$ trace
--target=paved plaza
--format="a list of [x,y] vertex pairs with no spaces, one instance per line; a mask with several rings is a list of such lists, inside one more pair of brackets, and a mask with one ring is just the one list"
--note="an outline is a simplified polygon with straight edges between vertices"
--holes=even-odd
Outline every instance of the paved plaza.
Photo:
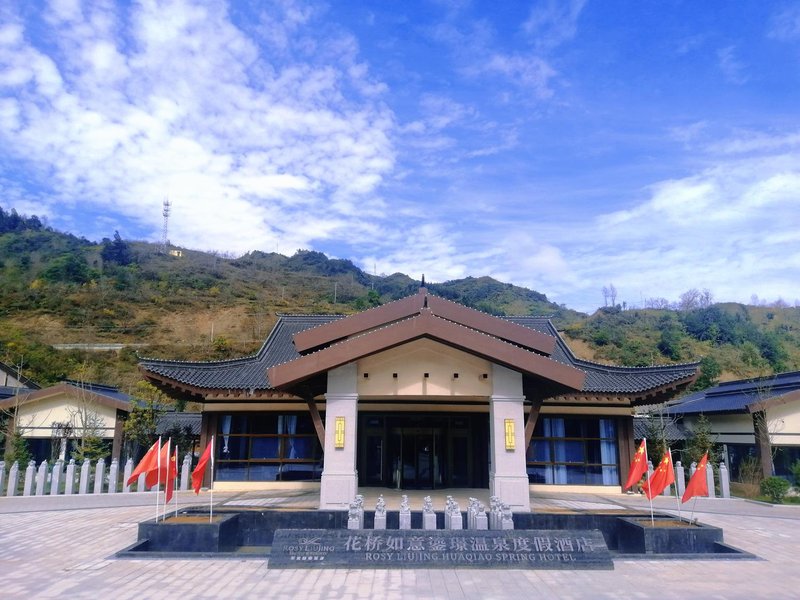
[[[702,522],[724,528],[725,542],[759,556],[758,560],[725,559],[703,560],[615,560],[613,571],[553,571],[462,569],[374,569],[270,570],[266,559],[179,560],[175,559],[114,559],[114,553],[136,541],[138,523],[154,516],[153,494],[58,498],[0,498],[0,597],[5,598],[252,598],[557,598],[561,599],[584,598],[795,598],[800,596],[800,506],[771,506],[740,500],[698,499],[694,514]],[[620,510],[624,508],[647,508],[647,502],[642,496],[554,494],[532,496],[532,509],[540,511]],[[230,506],[299,507],[312,506],[317,494],[293,492],[252,493],[244,494],[216,494],[214,502]],[[665,511],[676,508],[675,499],[658,497],[655,508]],[[183,504],[207,501],[209,496],[180,495]],[[386,491],[388,508],[396,510],[399,496]],[[420,510],[422,494],[411,495],[411,510]],[[377,493],[367,493],[366,506],[373,505]],[[458,492],[463,507],[470,491]]]

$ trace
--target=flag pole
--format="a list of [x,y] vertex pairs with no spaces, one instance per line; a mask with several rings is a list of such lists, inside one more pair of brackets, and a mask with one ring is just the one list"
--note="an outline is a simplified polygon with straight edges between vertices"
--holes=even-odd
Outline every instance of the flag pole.
[[[158,482],[156,485],[156,505],[155,522],[158,523],[159,509],[159,499]],[[157,473],[160,473],[160,467],[161,445],[161,436],[159,436],[158,441],[157,466]]]
[[[164,502],[162,518],[162,522],[165,520],[167,511],[168,509],[166,497],[166,493],[167,483],[169,475],[169,465],[171,454],[171,436],[167,442],[167,464],[165,465],[164,480]],[[160,495],[161,474],[161,470],[159,467],[159,493]]]
[[[652,498],[651,498],[649,493],[644,494],[648,497],[651,515],[651,526],[654,527],[654,518]],[[649,464],[649,460],[646,443],[645,444],[645,464]],[[647,481],[649,482],[651,475],[648,473]],[[647,438],[642,438],[645,439]]]
[[179,455],[178,446],[176,443],[174,455],[175,461],[175,467],[174,480],[173,485],[174,489],[173,491],[175,499],[175,516],[178,517],[178,487],[177,482],[178,477],[177,460]]
[[694,496],[692,509],[689,521],[691,523],[693,519],[693,515],[695,510],[695,507],[698,496]]
[[670,463],[672,464],[673,474],[675,479],[674,484],[676,501],[678,509],[678,513],[679,521],[682,521],[681,504],[680,499],[678,495],[678,489],[677,480],[674,461],[672,460],[671,449],[669,447],[670,457]]
[[211,523],[213,518],[213,496],[214,478],[215,444],[215,436],[216,435],[212,434],[211,441],[211,450],[210,457],[211,467],[210,490],[210,504],[209,519],[209,523]]

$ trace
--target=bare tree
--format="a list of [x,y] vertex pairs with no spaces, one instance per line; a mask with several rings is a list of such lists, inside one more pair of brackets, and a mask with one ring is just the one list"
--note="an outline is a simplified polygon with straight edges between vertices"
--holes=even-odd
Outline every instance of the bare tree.
[[670,307],[670,303],[667,299],[662,297],[656,298],[648,298],[644,300],[644,307],[648,309],[667,309]]
[[604,286],[602,289],[602,291],[604,302],[604,306],[607,307],[608,305],[608,301],[610,293],[610,291],[608,287]]
[[700,307],[700,301],[702,294],[698,289],[693,288],[680,295],[678,306],[679,310],[686,311],[692,310]]
[[105,426],[104,419],[98,414],[96,397],[91,390],[91,385],[87,382],[91,372],[88,364],[84,363],[79,370],[79,379],[76,386],[76,404],[66,410],[70,415],[69,426],[77,439],[78,445],[74,453],[76,459],[81,460],[87,458],[94,460],[107,455],[106,449],[102,440]]
[[774,460],[777,449],[774,445],[775,436],[785,428],[784,420],[770,417],[770,409],[773,405],[772,398],[772,384],[774,380],[764,380],[763,384],[759,385],[754,394],[754,402],[750,403],[747,407],[752,416],[756,450],[763,477],[771,477],[774,473]]
[[617,289],[612,282],[609,286],[609,294],[612,307],[616,306],[617,293]]
[[698,299],[699,304],[700,308],[709,308],[713,303],[714,298],[712,293],[708,288],[704,288]]

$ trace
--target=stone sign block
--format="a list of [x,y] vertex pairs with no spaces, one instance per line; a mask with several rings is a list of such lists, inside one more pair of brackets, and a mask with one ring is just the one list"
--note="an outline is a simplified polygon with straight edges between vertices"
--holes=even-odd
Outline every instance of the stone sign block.
[[451,568],[455,567],[533,569],[613,569],[613,562],[600,530],[518,530],[512,531],[426,530],[368,530],[280,529],[275,532],[268,568]]

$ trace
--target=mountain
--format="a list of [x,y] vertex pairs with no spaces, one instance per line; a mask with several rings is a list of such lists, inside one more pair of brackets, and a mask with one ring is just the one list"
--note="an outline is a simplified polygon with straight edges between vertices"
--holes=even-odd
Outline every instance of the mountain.
[[[173,247],[165,254],[157,244],[123,240],[118,233],[97,243],[46,227],[39,219],[0,209],[0,360],[11,365],[22,363],[25,374],[45,385],[66,377],[130,386],[138,379],[136,353],[190,360],[228,358],[256,351],[270,330],[278,313],[351,313],[414,293],[422,282],[402,273],[379,277],[366,273],[347,259],[330,259],[320,252],[301,250],[290,256],[254,251],[240,257]],[[441,283],[427,283],[427,287],[438,295],[495,315],[548,315],[563,332],[573,350],[582,358],[617,364],[638,365],[703,360],[709,382],[800,368],[800,308],[712,304],[707,296],[699,305],[645,310],[606,306],[589,316],[548,301],[545,294],[486,277],[469,277]],[[125,344],[123,351],[54,350],[69,344],[113,344]]]

